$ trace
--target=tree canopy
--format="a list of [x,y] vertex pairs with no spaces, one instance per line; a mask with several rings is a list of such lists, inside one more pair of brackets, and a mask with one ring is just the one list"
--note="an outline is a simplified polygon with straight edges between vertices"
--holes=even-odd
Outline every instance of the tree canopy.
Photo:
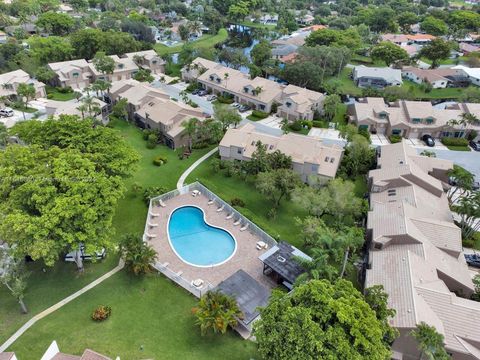
[[275,291],[268,306],[260,311],[261,319],[254,324],[254,333],[256,337],[260,354],[264,359],[279,360],[354,359],[363,359],[382,360],[389,359],[391,354],[384,324],[377,318],[376,314],[365,301],[362,295],[349,281],[339,280],[333,284],[326,280],[313,280],[296,287],[292,293],[288,295]]

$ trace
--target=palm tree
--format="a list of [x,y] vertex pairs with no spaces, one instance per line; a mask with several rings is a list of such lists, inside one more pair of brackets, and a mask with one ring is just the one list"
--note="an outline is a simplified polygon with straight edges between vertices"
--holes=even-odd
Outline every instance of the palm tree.
[[150,246],[143,242],[142,238],[140,236],[133,234],[127,234],[120,240],[120,252],[125,262],[125,266],[136,275],[142,275],[151,271],[151,266],[155,261],[157,257],[156,251]]
[[201,334],[205,335],[210,328],[215,333],[225,334],[229,326],[232,328],[237,325],[239,318],[243,318],[243,315],[238,306],[236,300],[224,294],[217,290],[218,291],[209,291],[200,298],[198,306],[192,309],[197,319],[196,324],[200,326]]
[[201,34],[201,32],[202,26],[200,22],[196,21],[193,21],[188,24],[188,27],[191,33],[200,34]]
[[296,281],[295,285],[299,285],[313,279],[315,280],[322,279],[326,279],[333,280],[337,278],[338,272],[337,268],[332,266],[328,264],[329,255],[324,249],[314,248],[311,251],[311,256],[312,260],[307,260],[301,257],[296,257],[295,260],[298,263],[307,271],[299,276]]
[[185,131],[185,135],[189,137],[189,149],[190,153],[192,151],[193,141],[198,129],[198,126],[200,121],[196,118],[191,118],[187,121],[182,122],[182,126],[184,127]]
[[419,345],[419,349],[421,350],[421,359],[436,360],[447,360],[451,358],[447,353],[444,347],[444,336],[436,331],[435,327],[430,326],[423,322],[421,322],[416,329],[411,332],[411,334],[417,341]]
[[467,127],[465,126],[470,125],[480,122],[480,121],[477,116],[471,113],[462,113],[459,119],[452,119],[447,122],[448,125],[452,126],[459,125],[463,127]]
[[101,112],[101,109],[98,103],[95,98],[89,95],[86,96],[84,96],[81,100],[82,104],[77,109],[81,111],[82,111],[82,118],[84,114],[85,111],[87,113],[89,117],[93,118],[93,117]]
[[28,105],[29,101],[35,97],[35,89],[33,85],[25,83],[20,83],[17,89],[17,95],[21,98],[23,103],[22,112],[24,120],[25,120],[25,111],[28,107]]
[[261,93],[262,93],[263,89],[263,87],[259,86],[257,86],[253,91],[254,95],[257,96]]

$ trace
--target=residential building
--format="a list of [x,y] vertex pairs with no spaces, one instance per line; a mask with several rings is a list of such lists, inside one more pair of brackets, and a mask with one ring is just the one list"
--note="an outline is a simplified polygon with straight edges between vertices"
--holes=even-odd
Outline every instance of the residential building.
[[277,60],[282,60],[286,57],[292,54],[296,53],[296,52],[299,47],[293,44],[283,44],[285,45],[280,45],[276,47],[271,50],[272,55],[272,59],[273,58]]
[[29,74],[22,70],[16,70],[11,72],[0,74],[0,97],[15,97],[17,93],[18,86],[23,83],[30,84],[35,88],[35,98],[41,98],[46,96],[45,84],[36,80],[31,78]]
[[262,15],[258,20],[259,23],[264,24],[269,24],[276,25],[278,21],[278,14],[264,14],[266,15]]
[[196,118],[202,121],[205,119],[205,114],[200,110],[184,104],[170,100],[159,98],[154,98],[146,104],[141,107],[135,114],[135,120],[139,126],[143,128],[159,130],[163,141],[169,148],[176,149],[189,145],[189,140],[185,133],[183,123],[192,118]]
[[275,103],[277,107],[277,114],[289,120],[295,120],[299,119],[312,120],[315,112],[320,112],[322,108],[325,96],[320,93],[302,88],[292,85],[285,86],[274,81],[259,77],[252,79],[246,74],[211,61],[200,58],[196,58],[189,66],[182,68],[182,78],[186,81],[198,81],[204,88],[210,92],[220,94],[230,94],[236,102],[249,105],[254,109],[270,113]]
[[405,78],[418,84],[426,83],[430,84],[434,88],[459,87],[465,87],[469,85],[469,80],[461,70],[457,69],[448,68],[426,69],[422,69],[414,67],[404,67],[402,70],[402,76]]
[[458,125],[452,125],[450,121],[455,119],[459,120],[464,113],[470,113],[480,118],[480,105],[469,103],[459,103],[443,109],[433,107],[431,103],[426,101],[412,101],[400,100],[391,104],[387,104],[383,98],[373,98],[367,97],[349,106],[349,110],[350,121],[371,132],[387,135],[398,135],[407,138],[420,138],[426,134],[430,135],[436,138],[445,137],[463,137],[473,130],[480,131],[480,123],[466,126]]
[[276,136],[259,132],[253,124],[246,124],[238,128],[229,128],[219,144],[219,152],[222,160],[230,160],[249,161],[257,148],[256,143],[260,142],[265,145],[268,154],[277,150],[292,158],[293,170],[298,173],[303,181],[309,183],[320,181],[321,182],[334,178],[338,169],[343,153],[343,148],[336,145],[326,145],[318,138],[291,133]]
[[0,360],[18,360],[14,352],[1,352],[0,355]]
[[462,42],[460,43],[459,44],[459,51],[463,53],[465,55],[467,55],[473,52],[478,52],[480,51],[480,47],[470,43]]
[[470,82],[470,83],[475,85],[480,86],[480,68],[470,68],[462,65],[458,65],[458,66],[453,67],[453,69],[461,70],[463,72]]
[[86,60],[82,59],[74,60],[53,63],[49,63],[48,67],[57,75],[53,81],[53,86],[64,87],[70,87],[74,89],[82,89],[88,86],[94,77],[94,74],[90,65]]
[[437,37],[427,34],[422,34],[418,33],[416,34],[382,34],[380,38],[382,42],[383,41],[388,41],[399,46],[405,50],[411,56],[416,55],[424,45],[428,43]]
[[138,70],[139,69],[137,65],[133,60],[133,56],[127,57],[120,57],[116,55],[109,56],[113,59],[115,64],[113,74],[104,74],[97,70],[92,61],[89,63],[90,67],[95,79],[99,79],[107,81],[112,82],[131,79]]
[[60,352],[57,342],[53,341],[40,360],[111,360],[111,358],[101,354],[89,349],[86,349],[81,356],[67,354]]
[[[160,74],[164,72],[165,61],[157,54],[155,50],[144,50],[146,51],[133,52],[124,54],[121,58],[125,57],[130,59],[140,67],[146,69],[150,70],[154,74]],[[135,62],[136,58],[140,61]]]
[[354,67],[353,72],[353,79],[355,83],[358,87],[365,88],[371,87],[374,88],[383,88],[389,86],[399,86],[403,83],[401,74],[401,70],[389,68],[389,67],[382,68],[376,67],[368,67],[361,65]]
[[369,252],[365,278],[365,288],[376,285],[382,285],[388,295],[388,306],[397,312],[389,323],[399,330],[400,335],[392,345],[392,359],[421,359],[421,353],[415,340],[410,333],[422,322],[434,327],[443,336],[446,350],[454,360],[478,359],[480,352],[480,328],[478,324],[480,317],[480,303],[468,299],[475,289],[463,253],[460,229],[454,224],[445,190],[448,170],[453,168],[453,162],[445,160],[418,155],[415,149],[404,142],[381,147],[378,157],[378,168],[369,172],[370,196],[370,207],[367,224],[367,244]]

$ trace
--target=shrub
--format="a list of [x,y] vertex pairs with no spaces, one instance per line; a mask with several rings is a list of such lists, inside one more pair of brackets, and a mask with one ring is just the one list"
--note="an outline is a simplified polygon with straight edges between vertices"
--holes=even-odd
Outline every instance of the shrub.
[[47,99],[53,99],[54,95],[55,94],[50,93],[48,94],[47,95]]
[[328,128],[328,122],[320,120],[313,120],[312,122],[312,126],[316,128]]
[[235,101],[233,100],[235,99],[227,97],[223,96],[218,96],[217,99],[218,102],[225,104],[231,104]]
[[302,125],[301,121],[296,121],[291,124],[290,125],[290,129],[294,131],[300,131],[302,129]]
[[196,108],[198,108],[199,105],[193,101],[191,100],[189,100],[188,103],[191,107]]
[[100,305],[94,311],[91,316],[94,321],[103,321],[109,318],[111,314],[111,308],[110,306]]
[[166,192],[166,191],[163,187],[159,186],[153,186],[145,189],[143,194],[144,200],[148,206],[149,203],[151,198],[155,197],[162,194]]
[[277,213],[277,209],[273,207],[267,212],[267,216],[268,218],[273,220],[276,219]]
[[467,135],[467,140],[472,141],[470,140],[474,140],[477,137],[478,133],[476,130],[471,130]]
[[244,207],[245,205],[244,201],[242,199],[238,198],[232,198],[230,202],[232,206]]
[[257,110],[253,110],[252,113],[252,115],[258,118],[263,119],[269,116],[269,114],[265,112]]
[[177,79],[175,79],[171,81],[167,84],[169,85],[173,85],[178,83],[180,81]]
[[360,133],[358,134],[364,136],[370,143],[371,141],[371,139],[370,134],[368,130],[369,129],[363,128],[359,128],[358,133]]
[[313,125],[313,122],[308,120],[305,120],[301,122],[301,123],[303,127],[308,127],[306,128],[311,129]]
[[397,143],[402,141],[402,137],[399,135],[391,135],[390,134],[389,139],[392,144]]
[[155,148],[157,143],[158,139],[157,135],[154,133],[150,133],[147,138],[147,148],[151,149]]
[[441,140],[442,143],[447,146],[468,146],[468,140],[464,138],[455,138],[443,137]]
[[201,87],[199,83],[195,81],[192,82],[187,86],[185,90],[190,93],[195,90],[200,88]]
[[160,155],[159,155],[155,157],[153,161],[153,164],[157,166],[160,166],[167,163],[168,161],[167,157]]
[[272,114],[277,112],[279,104],[275,102],[273,102],[271,106],[271,112]]

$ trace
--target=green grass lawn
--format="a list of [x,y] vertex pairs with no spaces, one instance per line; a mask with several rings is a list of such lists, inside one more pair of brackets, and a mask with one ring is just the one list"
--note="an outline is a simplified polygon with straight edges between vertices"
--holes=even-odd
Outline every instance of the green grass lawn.
[[263,24],[250,21],[244,21],[239,24],[239,25],[246,26],[252,28],[262,28],[270,30],[274,30],[276,29],[276,25],[272,24]]
[[[219,43],[224,42],[228,37],[228,33],[226,29],[221,28],[216,35],[211,34],[203,35],[200,39],[190,42],[190,44],[194,49],[205,48],[210,48],[214,46]],[[159,55],[173,54],[182,51],[183,44],[175,46],[169,47],[162,44],[157,44],[153,47]]]
[[[463,62],[463,61],[467,60],[467,57],[464,57],[462,56],[455,59],[451,59],[451,58],[440,60],[439,65],[456,65]],[[426,63],[431,65],[432,63],[432,61],[424,57],[421,57],[420,60]]]
[[16,103],[12,103],[8,105],[13,109],[27,113],[34,113],[38,111],[38,109],[31,107],[26,107],[23,105]]
[[[149,359],[174,360],[178,359],[189,360],[203,360],[218,359],[241,360],[255,358],[257,355],[254,342],[243,340],[232,331],[223,336],[219,335],[201,336],[199,328],[195,324],[191,309],[197,301],[182,288],[176,286],[161,275],[153,274],[143,278],[135,278],[123,270],[98,286],[37,323],[18,340],[12,346],[10,350],[16,352],[19,359],[39,359],[52,340],[56,340],[63,353],[81,354],[87,347],[113,358],[120,356],[122,360]],[[92,312],[99,305],[109,305],[112,309],[112,316],[104,322],[96,323],[90,317]]]
[[254,116],[256,115],[251,114],[246,117],[246,118],[252,121],[256,121],[254,122],[259,121],[265,119],[265,118]]
[[275,219],[268,216],[268,212],[272,207],[272,202],[260,194],[256,189],[251,179],[244,180],[234,176],[230,177],[226,177],[222,172],[212,172],[210,163],[215,158],[213,157],[204,162],[187,178],[187,182],[193,182],[198,180],[223,199],[228,202],[233,198],[237,197],[244,201],[246,206],[244,208],[238,207],[237,210],[255,223],[261,228],[273,237],[288,241],[296,246],[302,246],[302,240],[299,235],[301,228],[296,224],[295,217],[301,218],[307,215],[306,211],[296,204],[284,200],[282,201]]
[[76,94],[74,91],[66,93],[64,93],[60,92],[57,88],[50,86],[47,85],[46,88],[47,95],[49,99],[59,101],[67,101],[71,100],[76,99]]

